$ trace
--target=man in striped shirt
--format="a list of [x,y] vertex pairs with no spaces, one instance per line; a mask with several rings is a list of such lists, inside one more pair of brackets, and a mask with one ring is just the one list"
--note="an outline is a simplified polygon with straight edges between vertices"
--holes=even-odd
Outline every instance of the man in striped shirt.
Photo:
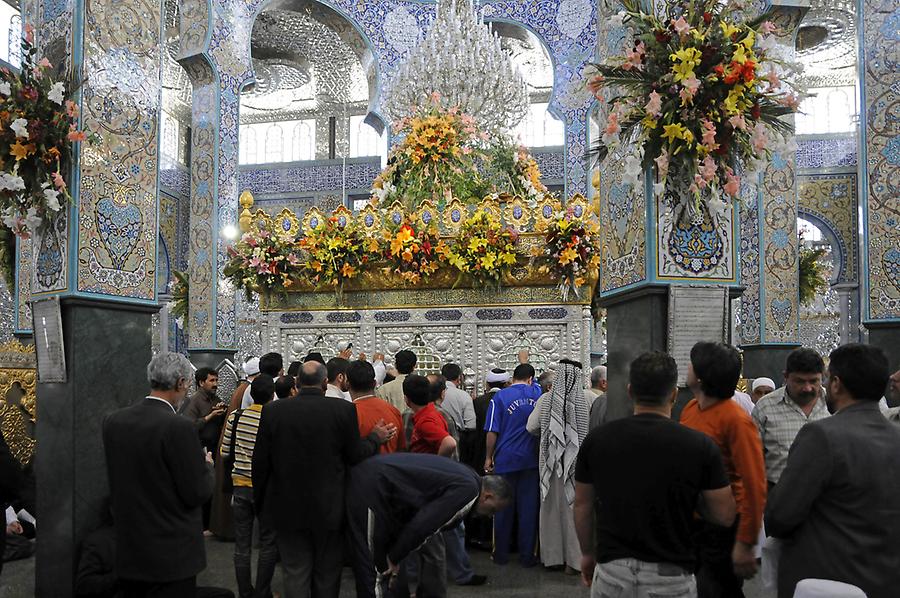
[[[233,512],[235,539],[234,559],[237,584],[240,598],[248,598],[255,595],[251,580],[251,560],[253,525],[255,516],[251,472],[252,461],[262,408],[274,398],[275,382],[269,374],[260,374],[251,382],[250,391],[253,402],[248,408],[234,412],[227,422],[221,449],[222,458],[228,458],[234,450],[234,465],[231,473],[233,485]],[[277,551],[274,531],[260,522],[259,535],[259,548],[255,596],[270,596],[272,580],[277,560]]]

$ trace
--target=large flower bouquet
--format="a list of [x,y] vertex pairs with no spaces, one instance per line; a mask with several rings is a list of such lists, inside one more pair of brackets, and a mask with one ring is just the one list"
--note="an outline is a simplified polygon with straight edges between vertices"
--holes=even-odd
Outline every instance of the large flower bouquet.
[[592,274],[596,273],[600,262],[601,240],[597,221],[587,216],[576,217],[573,210],[569,209],[556,215],[548,224],[545,239],[545,246],[540,253],[547,262],[538,269],[542,272],[553,272],[560,280],[559,288],[565,301],[572,290],[576,296],[580,296],[580,288],[584,286]]
[[396,229],[386,231],[385,235],[387,243],[384,252],[384,259],[388,262],[390,270],[399,275],[408,282],[414,284],[426,279],[438,269],[439,264],[438,259],[442,246],[436,226],[422,227],[405,220]]
[[300,266],[308,260],[299,244],[287,241],[267,230],[254,227],[244,234],[238,241],[227,249],[229,261],[224,268],[224,275],[231,280],[237,289],[244,289],[248,300],[252,299],[253,293],[261,291],[270,292],[284,292],[297,283],[301,270]]
[[624,9],[614,18],[629,28],[633,39],[626,54],[595,66],[597,73],[588,80],[588,88],[600,99],[604,88],[613,88],[608,117],[602,139],[594,151],[602,161],[612,148],[622,145],[629,154],[625,158],[626,179],[638,186],[643,170],[656,165],[655,192],[677,197],[691,196],[687,211],[695,217],[703,200],[716,215],[727,207],[722,195],[739,198],[741,169],[760,170],[777,142],[791,130],[781,117],[797,111],[801,90],[781,78],[796,66],[779,59],[775,35],[777,28],[765,15],[748,22],[735,22],[727,15],[727,5],[716,0],[677,1],[661,4],[645,0],[620,0]]
[[503,227],[498,218],[486,210],[476,210],[462,225],[457,235],[450,244],[445,247],[442,252],[447,261],[460,272],[457,283],[465,276],[469,276],[481,283],[499,285],[503,277],[516,262],[517,254],[518,234],[514,229]]
[[54,80],[50,73],[52,65],[45,57],[37,61],[37,51],[33,44],[34,29],[28,24],[22,44],[22,63],[20,72],[15,73],[5,68],[0,69],[0,212],[3,224],[21,238],[28,238],[71,200],[64,177],[64,167],[71,160],[72,143],[88,140],[88,136],[77,127],[78,105],[66,98],[66,82]]
[[358,276],[363,266],[369,262],[371,255],[379,253],[378,239],[365,236],[354,223],[348,223],[343,227],[339,226],[338,219],[333,216],[322,220],[316,228],[312,229],[308,235],[299,241],[299,246],[308,253],[309,260],[306,266],[306,273],[310,282],[317,286],[322,285],[333,287],[342,287],[343,283]]
[[446,109],[441,106],[439,94],[433,94],[428,102],[417,109],[411,117],[405,118],[395,124],[395,131],[403,140],[391,154],[388,167],[375,181],[372,194],[374,200],[384,206],[399,198],[411,212],[424,200],[431,199],[441,204],[455,197],[482,197],[487,190],[478,172],[476,158],[483,156],[487,136],[477,130],[474,119],[455,108]]
[[538,164],[527,149],[505,135],[499,134],[491,138],[486,160],[482,164],[486,178],[492,182],[492,193],[505,193],[523,198],[533,207],[548,194],[548,190],[541,180],[541,174]]

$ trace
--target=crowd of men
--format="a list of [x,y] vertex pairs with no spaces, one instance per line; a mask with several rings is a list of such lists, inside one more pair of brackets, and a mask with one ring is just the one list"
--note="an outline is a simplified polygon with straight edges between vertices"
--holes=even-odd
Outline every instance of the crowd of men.
[[[889,377],[888,361],[879,349],[858,343],[837,348],[826,361],[812,349],[796,349],[786,359],[781,387],[770,378],[753,379],[747,395],[737,390],[743,365],[738,349],[723,343],[700,342],[692,348],[686,378],[691,397],[671,419],[679,393],[677,363],[666,353],[646,353],[631,362],[627,390],[635,415],[607,421],[607,369],[601,365],[586,373],[580,363],[564,358],[539,376],[524,354],[512,372],[494,368],[487,373],[485,393],[472,397],[457,363],[420,376],[414,352],[400,351],[387,368],[383,357],[350,359],[349,351],[327,362],[316,352],[285,370],[282,355],[271,353],[244,363],[245,377],[227,404],[217,399],[217,372],[203,367],[195,372],[182,354],[160,353],[148,364],[149,396],[105,418],[103,435],[110,486],[110,521],[84,542],[78,578],[79,596],[232,596],[230,590],[196,587],[196,575],[206,567],[204,535],[221,534],[223,513],[234,539],[234,567],[238,596],[269,598],[276,569],[281,566],[285,597],[338,597],[343,566],[352,567],[358,597],[444,598],[449,578],[457,585],[483,585],[488,578],[474,571],[467,549],[489,548],[494,565],[506,566],[515,552],[520,567],[542,566],[580,576],[594,597],[635,596],[742,597],[742,583],[761,569],[766,595],[789,598],[808,586],[829,596],[894,597],[900,584],[900,408],[888,409],[883,397],[887,386],[900,402],[900,371]],[[11,494],[14,477],[6,476],[0,490]],[[6,467],[8,451],[0,450],[0,466]],[[255,577],[251,556],[258,549]],[[196,391],[186,399],[193,378]]]

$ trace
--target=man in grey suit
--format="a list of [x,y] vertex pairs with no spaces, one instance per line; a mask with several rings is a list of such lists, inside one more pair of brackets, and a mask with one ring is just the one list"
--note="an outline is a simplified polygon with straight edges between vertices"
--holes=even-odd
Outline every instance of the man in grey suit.
[[783,540],[778,576],[778,598],[791,598],[797,582],[809,578],[827,579],[859,586],[869,598],[894,598],[900,586],[900,430],[881,415],[878,403],[889,379],[888,362],[883,351],[875,347],[850,343],[831,352],[827,385],[827,405],[835,416],[804,425],[791,447],[786,467],[777,486],[770,492],[765,522],[768,534]]

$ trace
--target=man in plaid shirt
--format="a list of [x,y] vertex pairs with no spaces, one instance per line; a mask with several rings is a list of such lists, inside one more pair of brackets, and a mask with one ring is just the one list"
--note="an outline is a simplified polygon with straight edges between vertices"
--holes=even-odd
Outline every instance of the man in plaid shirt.
[[767,478],[770,489],[777,484],[786,465],[790,448],[801,429],[806,424],[829,416],[822,390],[824,363],[820,355],[810,348],[799,348],[789,354],[784,371],[784,385],[759,400],[751,415],[759,430],[764,450]]

